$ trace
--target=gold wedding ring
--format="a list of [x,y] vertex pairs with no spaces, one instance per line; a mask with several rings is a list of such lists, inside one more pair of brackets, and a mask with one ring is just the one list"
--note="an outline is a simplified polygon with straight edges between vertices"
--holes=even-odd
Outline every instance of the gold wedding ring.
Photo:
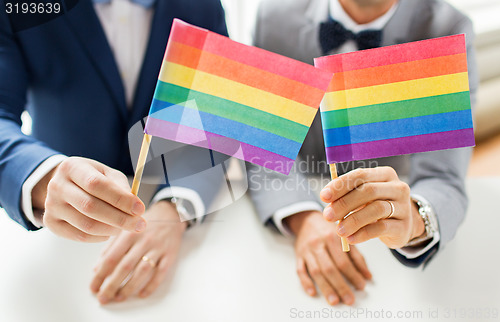
[[141,260],[145,262],[149,263],[149,265],[153,268],[157,267],[156,266],[156,264],[153,260],[146,256],[143,256]]
[[391,201],[387,200],[386,201],[390,204],[391,208],[391,210],[390,214],[384,219],[389,219],[394,215],[395,209],[394,205]]

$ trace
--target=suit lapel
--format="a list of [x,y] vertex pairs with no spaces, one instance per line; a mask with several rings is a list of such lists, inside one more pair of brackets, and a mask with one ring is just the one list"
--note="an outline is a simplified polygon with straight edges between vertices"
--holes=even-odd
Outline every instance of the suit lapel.
[[83,50],[88,56],[106,85],[113,99],[122,119],[125,119],[127,111],[124,87],[116,63],[101,25],[90,0],[81,0],[77,6],[64,15],[70,27],[80,42]]
[[174,16],[168,5],[169,1],[157,1],[151,29],[150,36],[141,70],[137,84],[137,88],[134,97],[133,106],[131,110],[131,116],[129,119],[129,126],[136,122],[147,115],[151,104],[159,73]]
[[329,13],[329,0],[310,0],[307,8],[305,12],[305,15],[308,20],[317,24],[318,24],[327,20]]
[[406,0],[399,0],[398,8],[396,10],[392,18],[389,20],[384,28],[383,33],[382,46],[387,46],[391,45],[404,43],[413,41],[413,39],[409,36],[413,34],[411,26],[412,26],[413,17],[418,10],[418,6],[420,1]]

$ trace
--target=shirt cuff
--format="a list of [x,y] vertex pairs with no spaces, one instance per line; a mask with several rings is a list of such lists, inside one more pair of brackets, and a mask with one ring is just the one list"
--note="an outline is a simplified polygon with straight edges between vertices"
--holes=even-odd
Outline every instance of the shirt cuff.
[[[436,214],[433,208],[431,207],[432,211],[428,213],[429,221],[436,226],[432,240],[430,240],[428,244],[424,246],[408,247],[403,247],[395,250],[400,254],[404,256],[408,259],[414,259],[420,257],[428,251],[435,245],[440,241],[439,225]],[[423,197],[419,195],[412,195],[412,198],[421,201],[430,206],[430,203]]]
[[[189,227],[201,224],[202,220],[196,220],[202,218],[205,214],[205,207],[203,202],[201,198],[197,192],[191,189],[186,188],[182,187],[177,187],[169,187],[159,190],[152,199],[151,204],[164,200],[169,199],[169,200],[174,198],[178,200],[174,203],[178,212],[181,222],[189,221]],[[191,211],[187,210],[184,201],[188,201],[191,205],[193,210]]]
[[67,158],[65,155],[59,154],[50,157],[41,163],[33,172],[22,185],[21,204],[21,208],[23,212],[26,217],[35,227],[39,228],[43,227],[42,226],[41,222],[35,218],[35,212],[32,205],[32,191],[35,186],[51,171]]
[[305,202],[300,202],[292,204],[286,207],[278,209],[273,215],[272,219],[275,225],[280,232],[282,234],[287,237],[294,237],[294,234],[290,230],[290,229],[283,224],[283,220],[288,217],[301,212],[308,211],[318,211],[322,212],[323,208],[317,203],[313,201],[303,201]]

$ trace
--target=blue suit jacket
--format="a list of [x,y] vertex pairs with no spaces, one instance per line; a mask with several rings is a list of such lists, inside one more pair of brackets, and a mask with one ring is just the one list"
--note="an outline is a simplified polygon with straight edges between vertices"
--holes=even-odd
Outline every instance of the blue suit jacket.
[[[222,6],[218,0],[158,0],[156,4],[151,33],[132,108],[127,110],[123,85],[113,55],[90,0],[79,0],[71,10],[51,21],[20,31],[14,29],[12,19],[2,8],[0,17],[0,204],[13,219],[28,229],[36,229],[22,214],[20,201],[22,185],[31,173],[48,157],[60,153],[67,155],[91,158],[130,175],[133,171],[129,154],[127,134],[131,126],[147,115],[153,94],[173,18],[177,17],[192,24],[226,35],[227,31]],[[22,135],[20,115],[27,108],[33,120],[32,137]]]

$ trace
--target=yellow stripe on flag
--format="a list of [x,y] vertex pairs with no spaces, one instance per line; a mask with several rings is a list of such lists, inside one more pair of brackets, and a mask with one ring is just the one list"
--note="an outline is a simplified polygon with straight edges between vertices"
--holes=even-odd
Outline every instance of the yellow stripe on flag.
[[326,93],[322,105],[322,111],[327,111],[364,106],[387,103],[433,96],[461,92],[469,90],[468,77],[468,72],[440,76],[407,81],[380,85],[339,91]]
[[227,79],[203,72],[174,63],[164,61],[160,74],[159,79],[164,82],[187,88],[218,97],[241,104],[272,114],[282,117],[303,125],[310,126],[315,114],[317,113],[317,109],[271,93]]

